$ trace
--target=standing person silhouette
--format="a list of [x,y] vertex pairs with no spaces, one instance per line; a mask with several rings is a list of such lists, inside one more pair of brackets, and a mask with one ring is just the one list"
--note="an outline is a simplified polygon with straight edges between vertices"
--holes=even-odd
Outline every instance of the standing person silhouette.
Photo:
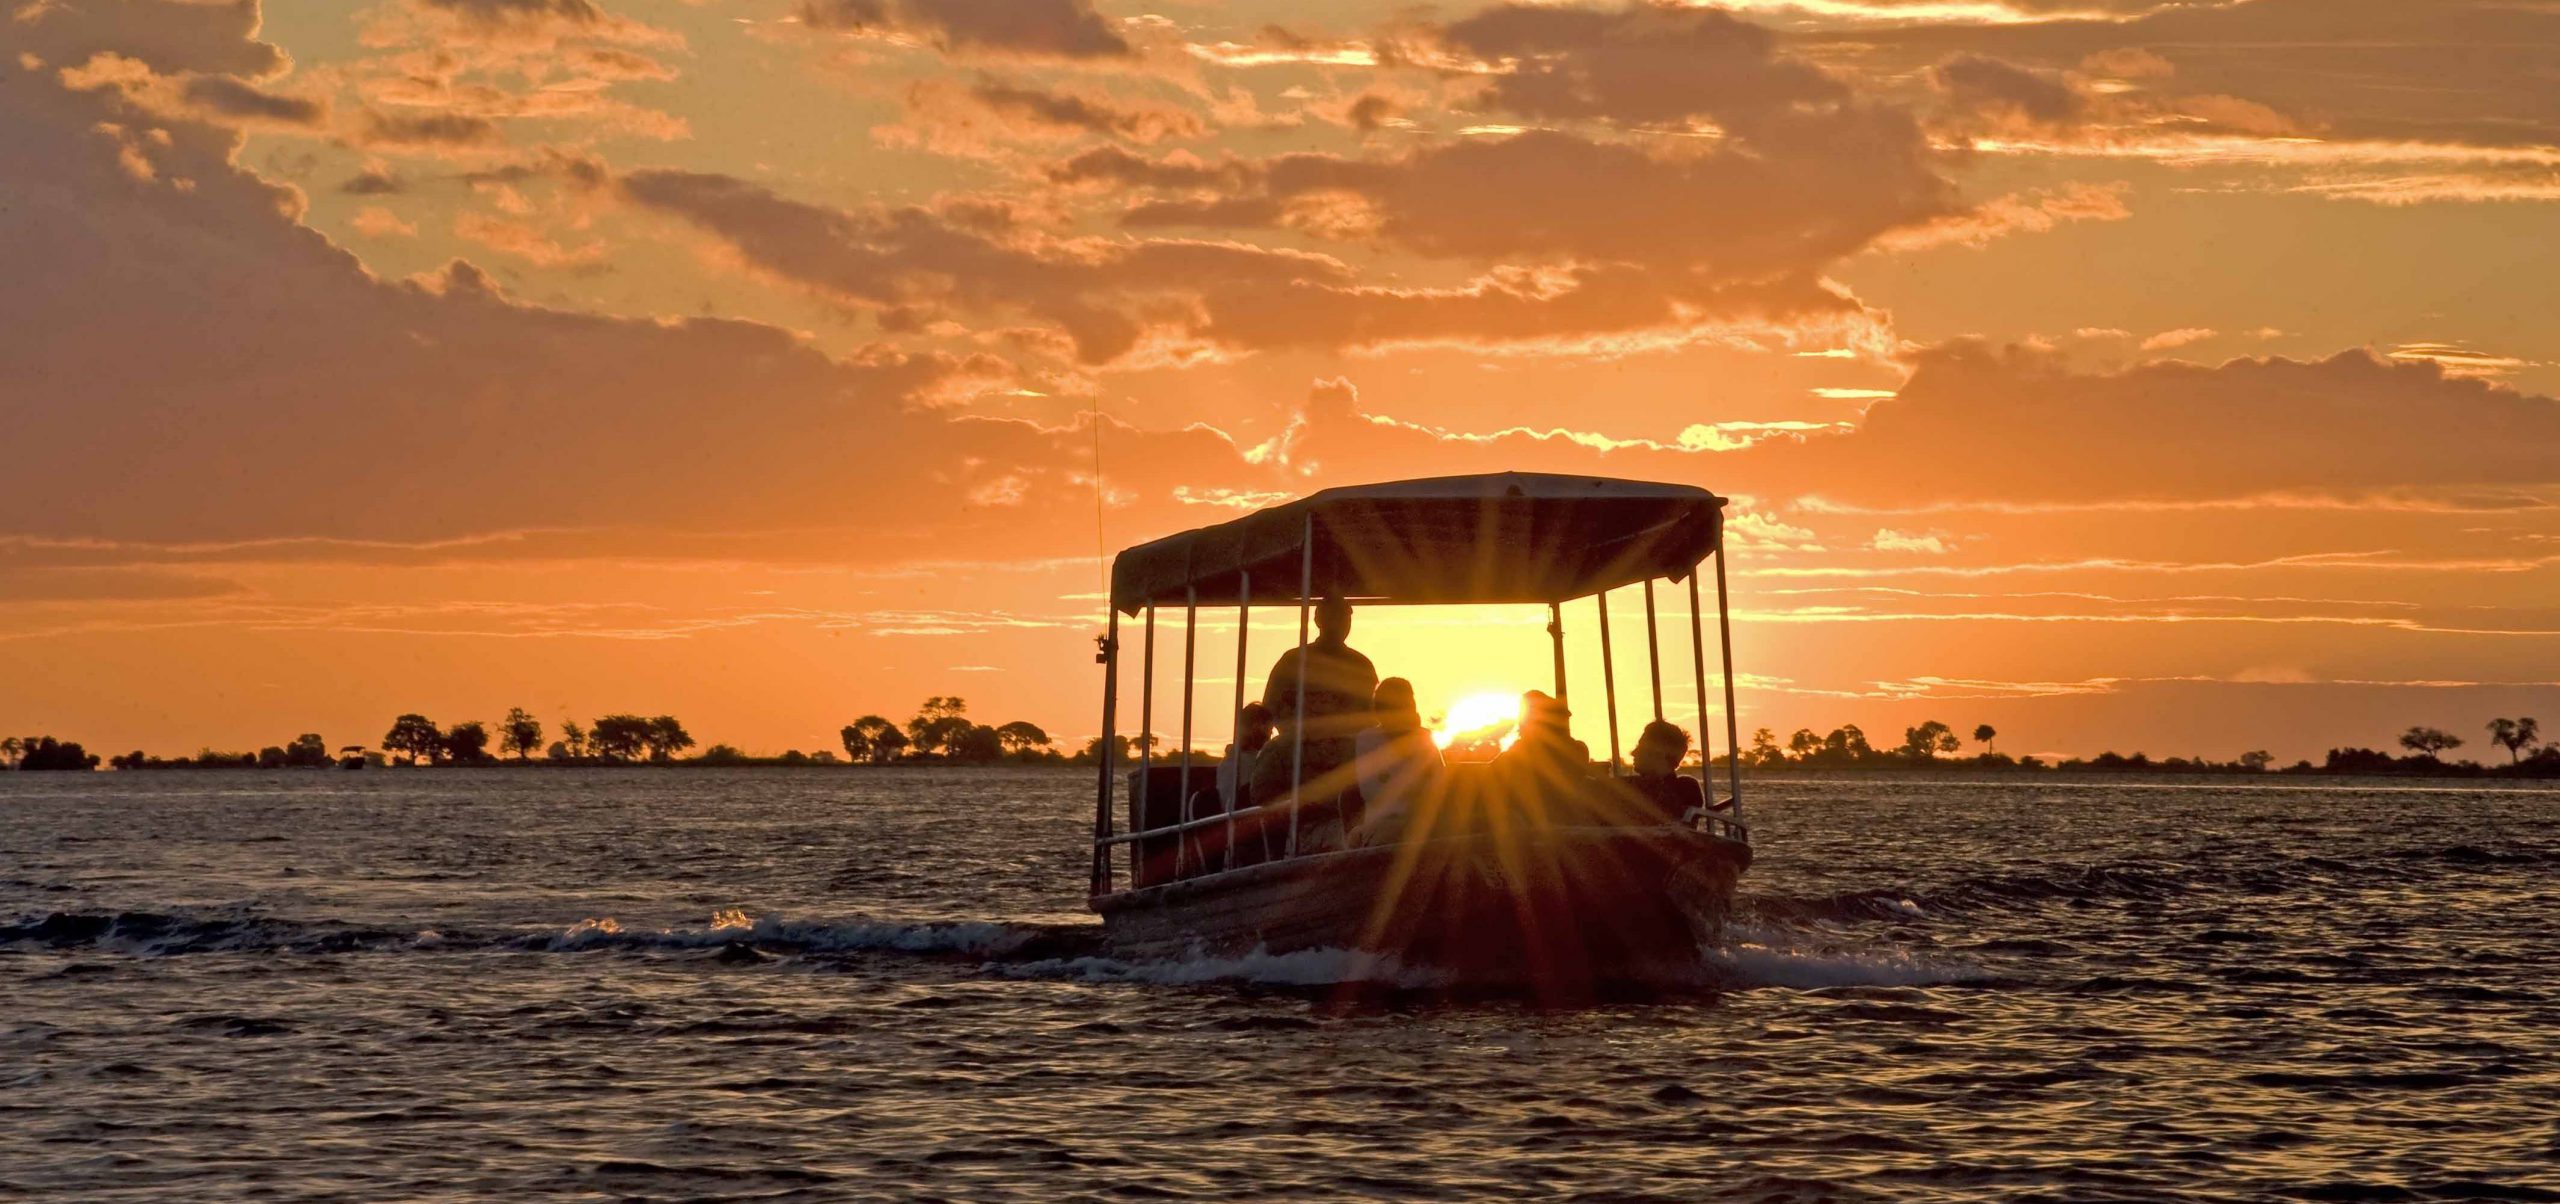
[[[1303,750],[1303,788],[1298,795],[1300,808],[1317,808],[1319,815],[1302,816],[1302,823],[1314,828],[1343,794],[1353,778],[1357,733],[1372,723],[1368,708],[1378,680],[1372,661],[1346,643],[1352,627],[1352,606],[1337,593],[1329,589],[1315,608],[1316,640],[1281,654],[1267,678],[1263,701],[1277,725],[1277,734],[1255,761],[1250,796],[1259,806],[1287,801]],[[1304,679],[1304,724],[1300,727],[1299,688]]]

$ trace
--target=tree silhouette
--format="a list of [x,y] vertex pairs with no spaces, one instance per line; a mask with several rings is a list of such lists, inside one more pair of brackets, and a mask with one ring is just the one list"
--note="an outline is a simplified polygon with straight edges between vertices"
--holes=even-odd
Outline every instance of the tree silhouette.
[[9,768],[14,769],[18,767],[24,744],[21,737],[0,737],[0,764],[4,764]]
[[2462,739],[2436,728],[2419,726],[2412,726],[2398,739],[2401,746],[2418,755],[2433,758],[2444,752],[2459,747],[2464,743]]
[[2531,716],[2519,719],[2497,718],[2486,725],[2494,743],[2504,747],[2510,753],[2511,764],[2519,762],[2523,751],[2532,747],[2539,739],[2539,721]]
[[948,746],[948,754],[952,760],[969,763],[985,763],[999,760],[1005,750],[998,729],[987,725],[967,725],[951,737]]
[[421,757],[432,762],[442,754],[444,747],[444,734],[431,720],[420,714],[408,713],[397,717],[380,745],[384,750],[401,756],[404,764],[415,764]]
[[335,763],[323,738],[318,733],[304,733],[299,735],[283,749],[285,766],[304,767],[325,768]]
[[1823,755],[1842,760],[1856,760],[1864,758],[1871,754],[1872,748],[1865,734],[1857,725],[1851,724],[1835,729],[1823,739]]
[[917,714],[907,723],[906,732],[913,747],[920,753],[950,753],[955,742],[973,726],[966,717],[966,702],[957,696],[931,696],[921,705]]
[[1996,742],[1997,733],[1995,728],[1988,724],[1980,724],[1973,730],[1972,737],[1977,743],[1982,744],[1991,751],[1996,752]]
[[650,761],[664,764],[677,753],[695,746],[696,741],[673,715],[661,715],[648,720],[645,738]]
[[443,737],[443,750],[448,759],[457,763],[474,764],[489,760],[488,747],[490,743],[490,735],[485,726],[476,720],[455,724]]
[[1947,725],[1939,721],[1931,720],[1906,730],[1906,737],[1901,751],[1915,761],[1931,761],[1937,753],[1953,753],[1960,750],[1961,741]]
[[1787,747],[1799,761],[1809,759],[1822,751],[1823,742],[1821,737],[1808,728],[1799,728],[1789,739]]
[[895,723],[877,714],[866,714],[840,730],[840,738],[849,758],[857,763],[881,763],[893,759],[906,745],[906,738]]
[[1043,749],[1052,745],[1053,740],[1044,730],[1029,722],[1016,720],[1002,725],[993,730],[1005,753],[1021,757],[1035,749]]
[[1754,763],[1764,765],[1776,764],[1783,759],[1783,754],[1776,744],[1774,734],[1771,729],[1763,727],[1755,730],[1752,739],[1752,759]]
[[100,763],[99,756],[87,753],[79,743],[58,741],[50,735],[20,738],[15,768],[21,771],[62,771],[77,772],[94,770]]
[[501,731],[501,746],[514,753],[519,761],[527,760],[542,744],[543,728],[541,723],[527,711],[519,707],[509,709]]
[[590,734],[573,719],[563,719],[560,726],[562,735],[560,743],[567,757],[571,759],[583,759],[591,754],[592,748]]
[[619,714],[605,716],[596,720],[588,736],[588,743],[594,754],[610,761],[625,761],[639,758],[650,745],[650,720],[635,715]]
[[2240,755],[2236,763],[2251,772],[2263,772],[2272,765],[2274,758],[2272,754],[2264,750],[2254,750]]

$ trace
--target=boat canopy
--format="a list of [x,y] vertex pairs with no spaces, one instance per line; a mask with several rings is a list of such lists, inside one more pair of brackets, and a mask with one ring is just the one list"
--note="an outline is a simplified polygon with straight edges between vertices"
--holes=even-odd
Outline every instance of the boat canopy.
[[1329,489],[1219,525],[1192,530],[1126,549],[1113,562],[1112,605],[1133,616],[1150,604],[1181,605],[1192,590],[1202,603],[1295,602],[1310,570],[1315,594],[1336,591],[1356,602],[1406,604],[1561,602],[1658,577],[1680,579],[1720,546],[1723,498],[1691,485],[1517,472],[1418,479]]

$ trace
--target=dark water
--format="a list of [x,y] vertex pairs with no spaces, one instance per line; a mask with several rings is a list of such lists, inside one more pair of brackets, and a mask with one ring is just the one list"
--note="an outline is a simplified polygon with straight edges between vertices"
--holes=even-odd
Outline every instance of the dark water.
[[1338,954],[1131,966],[1100,956],[1080,905],[1089,778],[1064,772],[541,772],[0,776],[0,1192],[94,1199],[243,1197],[1014,1198],[2191,1199],[2555,1199],[2560,1183],[2560,793],[2486,789],[1780,780],[1758,786],[1758,866],[1734,947],[1714,952],[1719,988],[1568,1012],[1392,991],[1351,1003],[1321,984],[1356,969]]

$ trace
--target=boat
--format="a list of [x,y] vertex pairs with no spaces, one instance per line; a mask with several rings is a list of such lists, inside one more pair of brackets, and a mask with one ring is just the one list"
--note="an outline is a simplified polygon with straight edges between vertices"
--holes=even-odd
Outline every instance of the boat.
[[[1693,980],[1729,914],[1737,883],[1753,857],[1737,757],[1728,756],[1723,798],[1675,817],[1640,795],[1622,760],[1609,598],[1615,590],[1642,590],[1652,718],[1663,719],[1665,661],[1688,660],[1695,690],[1701,802],[1716,795],[1707,719],[1709,666],[1701,578],[1712,571],[1725,749],[1738,745],[1721,497],[1691,485],[1545,474],[1497,472],[1337,488],[1123,550],[1112,564],[1108,628],[1096,641],[1104,679],[1089,899],[1114,954],[1137,960],[1341,949],[1446,982],[1579,994],[1612,983]],[[1526,775],[1495,765],[1451,765],[1427,794],[1403,804],[1400,829],[1386,840],[1326,839],[1328,811],[1342,833],[1361,804],[1356,787],[1328,799],[1308,790],[1301,755],[1287,795],[1227,811],[1218,800],[1215,763],[1192,753],[1199,614],[1203,606],[1235,607],[1234,716],[1246,700],[1250,614],[1255,606],[1296,606],[1300,649],[1307,647],[1311,605],[1330,595],[1364,606],[1544,606],[1552,649],[1554,699],[1567,705],[1565,608],[1590,601],[1599,630],[1609,762]],[[1142,623],[1139,732],[1153,732],[1157,611],[1177,609],[1183,619],[1179,753],[1127,764],[1120,750],[1121,621]],[[1686,588],[1689,647],[1665,652],[1654,596],[1659,583]]]

